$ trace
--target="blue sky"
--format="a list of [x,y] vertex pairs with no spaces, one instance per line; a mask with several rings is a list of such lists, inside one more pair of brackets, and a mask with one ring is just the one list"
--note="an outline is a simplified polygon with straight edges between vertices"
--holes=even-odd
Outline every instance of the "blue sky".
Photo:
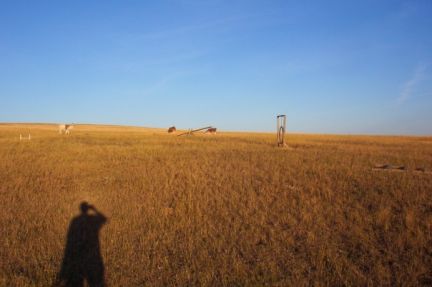
[[363,0],[319,1],[252,1],[193,0],[137,1],[40,1],[0,0],[0,122],[66,122],[120,124],[159,127],[175,125],[179,128],[194,128],[211,124],[224,130],[274,131],[278,113],[288,114],[288,130],[296,132],[326,133],[399,134],[432,134],[432,1]]

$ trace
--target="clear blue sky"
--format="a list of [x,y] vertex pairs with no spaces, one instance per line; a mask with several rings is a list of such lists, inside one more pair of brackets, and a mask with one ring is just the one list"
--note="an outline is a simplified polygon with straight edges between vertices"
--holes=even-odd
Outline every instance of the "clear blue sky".
[[212,125],[225,130],[274,131],[276,123],[275,116],[279,113],[287,114],[289,131],[331,133],[432,134],[432,1],[363,0],[317,1],[236,0],[98,1],[39,1],[0,0],[0,122],[65,122],[121,124],[160,127],[175,125],[180,129]]

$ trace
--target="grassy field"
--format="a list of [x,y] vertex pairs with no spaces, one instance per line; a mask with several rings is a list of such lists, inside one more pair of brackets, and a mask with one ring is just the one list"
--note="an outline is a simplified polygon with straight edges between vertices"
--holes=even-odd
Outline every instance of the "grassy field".
[[[96,259],[86,265],[87,273],[100,272],[108,286],[323,286],[431,286],[432,279],[432,174],[412,171],[419,166],[432,172],[432,137],[393,137],[306,135],[288,135],[289,149],[275,148],[275,134],[231,133],[178,137],[166,134],[165,130],[106,126],[77,126],[69,136],[60,136],[55,125],[4,125],[0,126],[0,286],[62,286],[62,267],[70,250],[84,258]],[[93,234],[95,247],[89,252],[81,250],[74,243],[83,231],[74,231],[73,217],[84,216],[100,219],[96,228],[84,234]],[[387,163],[407,166],[408,170],[403,172],[373,171],[373,165]],[[93,205],[97,211],[82,212],[79,208],[83,200]],[[19,133],[32,135],[31,141],[19,140]],[[103,262],[96,260],[100,256],[93,249],[99,249]]]

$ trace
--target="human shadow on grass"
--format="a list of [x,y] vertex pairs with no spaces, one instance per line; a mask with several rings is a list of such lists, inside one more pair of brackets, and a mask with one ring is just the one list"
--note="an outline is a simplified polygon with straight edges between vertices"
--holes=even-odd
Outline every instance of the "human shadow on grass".
[[81,213],[72,220],[69,226],[64,254],[61,269],[57,276],[54,286],[83,287],[86,280],[89,287],[101,287],[105,286],[104,271],[104,266],[102,256],[100,250],[99,233],[104,224],[107,222],[107,218],[92,205],[90,205],[86,202],[81,202],[80,207]]

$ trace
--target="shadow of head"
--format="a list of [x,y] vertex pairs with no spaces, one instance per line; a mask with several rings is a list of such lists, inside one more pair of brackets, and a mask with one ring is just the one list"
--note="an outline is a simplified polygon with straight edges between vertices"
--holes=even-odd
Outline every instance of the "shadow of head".
[[87,214],[89,209],[90,209],[91,206],[85,201],[81,203],[80,206],[81,213],[86,214]]

